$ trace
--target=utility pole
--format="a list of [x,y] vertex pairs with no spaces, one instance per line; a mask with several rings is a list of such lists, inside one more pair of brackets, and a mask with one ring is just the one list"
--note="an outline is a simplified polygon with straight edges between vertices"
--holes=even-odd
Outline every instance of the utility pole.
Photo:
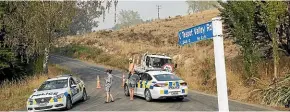
[[161,10],[161,5],[157,5],[158,15],[158,19],[160,19],[159,12],[160,8]]

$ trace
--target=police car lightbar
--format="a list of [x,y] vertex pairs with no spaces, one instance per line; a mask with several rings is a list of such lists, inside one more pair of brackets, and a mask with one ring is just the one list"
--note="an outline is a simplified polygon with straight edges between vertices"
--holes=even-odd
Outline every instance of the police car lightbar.
[[145,72],[152,71],[167,71],[165,69],[159,68],[148,68],[150,69],[146,69]]
[[71,74],[64,74],[62,75],[57,76],[59,77],[69,77],[73,75]]

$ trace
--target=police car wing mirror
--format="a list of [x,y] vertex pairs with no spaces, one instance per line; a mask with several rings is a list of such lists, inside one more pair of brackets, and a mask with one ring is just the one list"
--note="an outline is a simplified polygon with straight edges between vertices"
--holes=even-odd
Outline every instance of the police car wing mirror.
[[34,89],[34,92],[37,92],[37,89]]
[[74,88],[78,86],[77,85],[73,85],[70,87]]

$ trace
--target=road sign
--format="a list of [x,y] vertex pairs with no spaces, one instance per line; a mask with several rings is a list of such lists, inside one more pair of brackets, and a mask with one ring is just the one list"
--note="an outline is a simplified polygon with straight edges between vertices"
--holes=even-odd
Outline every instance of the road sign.
[[210,22],[206,23],[196,26],[183,30],[178,32],[179,38],[179,42],[178,44],[182,46],[186,44],[187,44],[203,40],[207,39],[211,39],[213,36],[213,28],[211,20]]
[[179,37],[179,41],[178,44],[182,46],[190,43],[197,42],[202,40],[209,39],[213,38],[214,44],[215,67],[216,73],[217,86],[218,98],[218,103],[219,111],[224,111],[228,112],[229,111],[228,102],[227,85],[226,74],[225,66],[224,47],[223,43],[222,26],[221,18],[217,17],[212,19],[212,21],[207,23],[192,27],[178,32]]

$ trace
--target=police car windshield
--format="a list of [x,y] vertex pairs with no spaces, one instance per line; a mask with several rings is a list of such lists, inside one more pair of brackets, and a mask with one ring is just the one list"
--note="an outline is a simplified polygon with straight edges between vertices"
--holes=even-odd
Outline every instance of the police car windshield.
[[182,80],[180,78],[175,75],[171,74],[161,74],[157,75],[154,75],[154,77],[155,77],[157,81],[171,81]]
[[39,91],[50,90],[57,89],[66,88],[68,85],[68,80],[67,79],[63,79],[61,80],[57,80],[47,81],[42,84],[38,90]]

